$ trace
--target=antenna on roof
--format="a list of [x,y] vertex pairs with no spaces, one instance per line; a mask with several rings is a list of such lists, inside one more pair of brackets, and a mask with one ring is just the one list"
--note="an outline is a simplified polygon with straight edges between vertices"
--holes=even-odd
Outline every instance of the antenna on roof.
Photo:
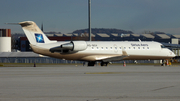
[[41,27],[42,33],[43,31],[43,24],[42,22]]

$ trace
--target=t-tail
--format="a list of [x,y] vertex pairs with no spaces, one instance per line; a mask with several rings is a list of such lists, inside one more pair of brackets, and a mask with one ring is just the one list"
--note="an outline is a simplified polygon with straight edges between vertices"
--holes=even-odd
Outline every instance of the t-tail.
[[25,21],[23,22],[18,23],[22,26],[22,28],[26,35],[30,43],[30,44],[35,45],[41,43],[51,43],[55,41],[50,41],[47,37],[40,29],[36,24],[35,22],[31,21]]

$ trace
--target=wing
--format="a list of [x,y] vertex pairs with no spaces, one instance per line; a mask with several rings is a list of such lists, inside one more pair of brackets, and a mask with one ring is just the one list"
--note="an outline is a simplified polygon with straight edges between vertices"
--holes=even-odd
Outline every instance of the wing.
[[122,60],[126,57],[129,57],[127,56],[116,56],[118,57],[113,57],[104,59],[101,61],[105,62],[118,61]]
[[101,61],[105,62],[118,61],[125,59],[124,58],[129,56],[125,50],[124,49],[122,45],[122,56],[117,56],[104,59]]
[[86,56],[83,57],[79,60],[88,61],[101,61],[106,62],[119,61],[124,59],[124,58],[129,56],[126,51],[125,51],[123,47],[122,48],[122,54],[112,54],[114,55],[110,54],[93,54]]

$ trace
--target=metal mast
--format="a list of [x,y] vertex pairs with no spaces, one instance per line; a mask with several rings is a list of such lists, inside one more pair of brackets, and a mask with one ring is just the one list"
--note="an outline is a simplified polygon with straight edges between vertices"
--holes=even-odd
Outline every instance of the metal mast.
[[89,41],[91,41],[91,0],[88,0],[88,5],[89,17]]

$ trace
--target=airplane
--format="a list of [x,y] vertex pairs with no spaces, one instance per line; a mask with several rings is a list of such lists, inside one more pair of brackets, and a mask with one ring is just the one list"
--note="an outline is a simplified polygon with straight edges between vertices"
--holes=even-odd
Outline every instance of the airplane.
[[31,21],[23,21],[25,22],[21,22],[17,23],[20,24],[28,39],[30,43],[30,45],[32,49],[35,53],[55,58],[63,59],[68,60],[73,60],[84,61],[88,62],[88,66],[94,66],[97,62],[101,62],[101,66],[107,66],[110,62],[114,61],[131,60],[159,60],[170,59],[176,56],[172,51],[167,48],[164,47],[161,43],[150,41],[52,41],[48,39],[46,35],[42,32],[35,22]]

